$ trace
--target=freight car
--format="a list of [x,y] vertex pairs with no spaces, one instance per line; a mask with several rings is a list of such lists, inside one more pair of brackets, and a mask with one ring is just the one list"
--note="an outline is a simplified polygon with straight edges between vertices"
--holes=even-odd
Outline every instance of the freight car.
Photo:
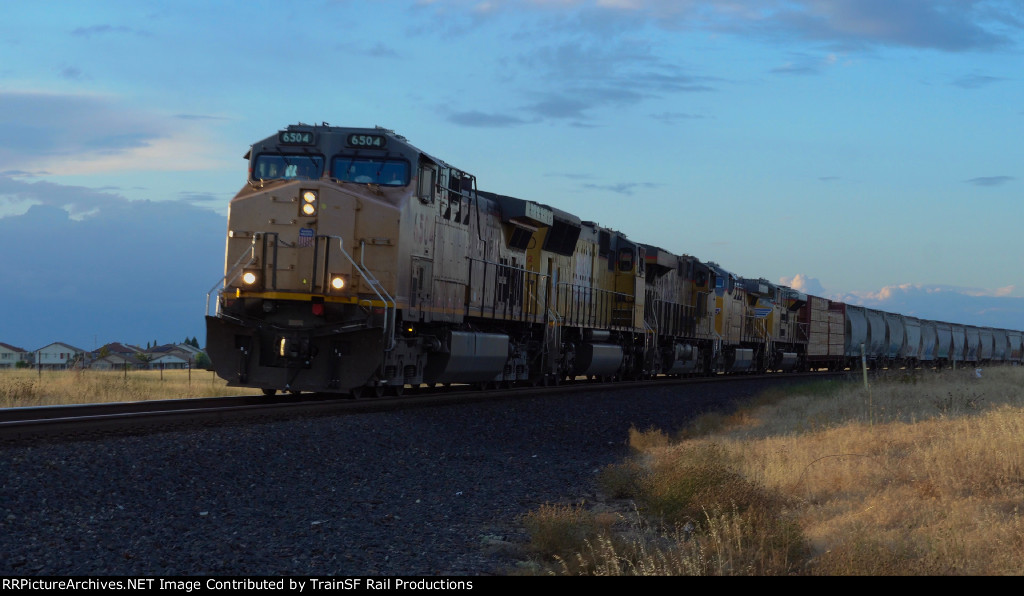
[[472,384],[483,388],[512,383],[551,384],[582,377],[596,380],[857,367],[863,360],[873,367],[942,366],[956,362],[1021,361],[1021,333],[926,321],[815,297],[768,280],[741,278],[718,264],[635,241],[620,232],[543,203],[479,190],[475,176],[417,148],[389,129],[296,124],[250,146],[248,180],[229,205],[224,274],[207,296],[207,349],[217,373],[231,385],[259,388],[267,393],[308,391],[380,395],[423,384]]

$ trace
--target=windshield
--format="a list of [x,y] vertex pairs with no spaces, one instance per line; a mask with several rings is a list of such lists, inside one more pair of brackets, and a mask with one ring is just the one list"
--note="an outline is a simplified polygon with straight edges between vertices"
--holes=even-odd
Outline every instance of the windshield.
[[324,160],[322,156],[287,154],[268,154],[264,153],[257,156],[253,164],[253,172],[252,176],[253,180],[290,179],[317,179],[321,177],[323,170],[323,164]]
[[373,183],[388,186],[406,186],[409,181],[409,167],[408,162],[401,160],[343,156],[333,158],[331,167],[332,177],[338,180],[360,183]]

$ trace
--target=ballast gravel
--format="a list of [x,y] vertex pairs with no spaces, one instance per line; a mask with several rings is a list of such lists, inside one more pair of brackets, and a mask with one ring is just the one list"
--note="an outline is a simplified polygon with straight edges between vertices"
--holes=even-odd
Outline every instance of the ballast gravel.
[[754,381],[576,393],[451,406],[422,407],[398,412],[350,414],[66,442],[0,446],[0,576],[460,576],[509,575],[526,556],[520,547],[527,542],[521,516],[545,504],[567,504],[593,500],[597,471],[628,456],[628,429],[658,428],[670,433],[707,411],[728,411],[764,386]]

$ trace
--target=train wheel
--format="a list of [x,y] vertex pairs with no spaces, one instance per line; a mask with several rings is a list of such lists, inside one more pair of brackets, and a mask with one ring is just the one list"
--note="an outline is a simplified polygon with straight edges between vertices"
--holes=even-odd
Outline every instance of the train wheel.
[[276,389],[264,388],[263,387],[262,392],[262,393],[267,396],[274,396],[276,393]]
[[388,386],[382,385],[376,385],[372,387],[373,396],[378,398],[383,397]]
[[396,397],[400,397],[404,394],[405,386],[404,384],[402,385],[396,385],[390,387],[390,394]]
[[358,399],[362,396],[364,387],[355,387],[350,390],[350,394],[353,399]]

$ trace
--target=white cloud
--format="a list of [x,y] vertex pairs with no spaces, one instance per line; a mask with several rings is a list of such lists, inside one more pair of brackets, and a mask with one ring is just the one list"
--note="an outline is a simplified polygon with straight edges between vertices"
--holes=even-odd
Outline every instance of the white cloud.
[[209,120],[179,117],[129,108],[117,97],[94,94],[63,94],[32,92],[0,92],[0,158],[5,170],[18,170],[37,176],[63,176],[146,171],[196,171],[225,167],[227,152],[208,137]]
[[795,276],[787,278],[785,277],[779,279],[779,283],[785,285],[802,292],[816,296],[825,296],[825,291],[818,279],[809,277],[802,274],[796,274]]

